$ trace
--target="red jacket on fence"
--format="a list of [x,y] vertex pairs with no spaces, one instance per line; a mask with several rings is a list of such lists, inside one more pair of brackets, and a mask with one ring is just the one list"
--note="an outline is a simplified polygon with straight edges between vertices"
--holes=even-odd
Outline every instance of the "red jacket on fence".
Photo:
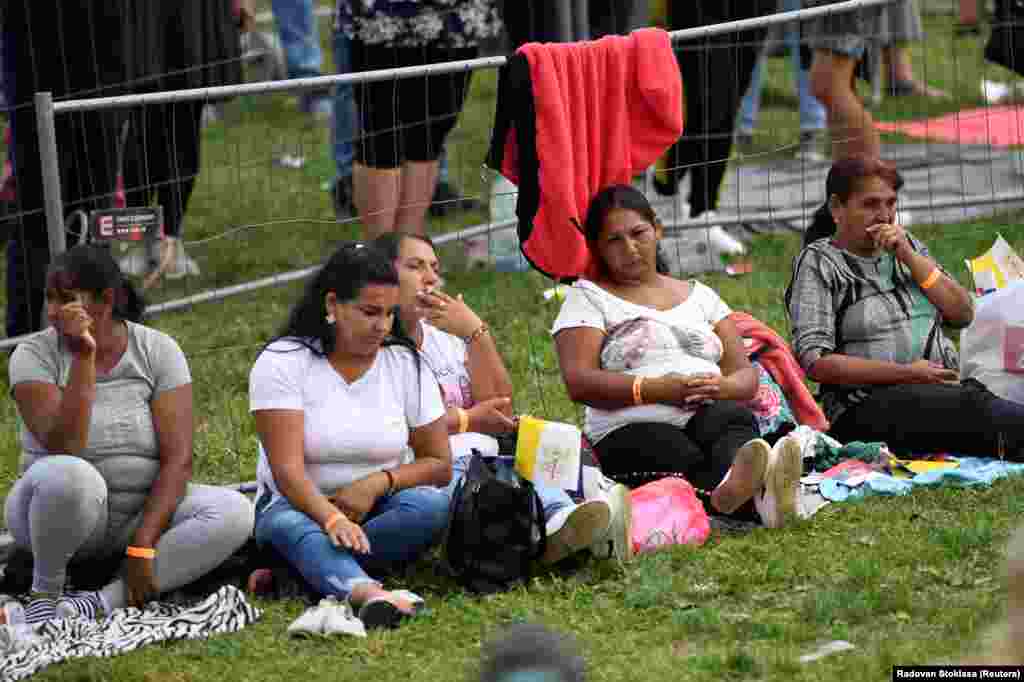
[[667,33],[659,29],[640,29],[627,36],[607,36],[596,41],[523,45],[502,70],[496,108],[496,118],[487,163],[519,186],[517,212],[522,252],[536,268],[554,278],[572,278],[590,273],[591,261],[581,229],[589,201],[601,189],[612,184],[628,184],[634,175],[646,169],[681,135],[683,127],[683,95],[679,68]]

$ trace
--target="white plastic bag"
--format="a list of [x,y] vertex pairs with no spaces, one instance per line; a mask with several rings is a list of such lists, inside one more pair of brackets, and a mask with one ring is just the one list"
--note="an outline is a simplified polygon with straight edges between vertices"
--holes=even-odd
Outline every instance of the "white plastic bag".
[[982,383],[995,394],[1005,399],[1024,404],[1024,280],[1011,283],[1006,287],[977,299],[974,319],[971,325],[961,333],[961,379],[972,378]]

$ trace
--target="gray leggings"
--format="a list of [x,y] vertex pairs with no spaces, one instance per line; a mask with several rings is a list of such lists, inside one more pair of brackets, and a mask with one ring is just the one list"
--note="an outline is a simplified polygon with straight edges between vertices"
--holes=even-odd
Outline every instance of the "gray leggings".
[[[64,589],[67,565],[72,558],[101,557],[123,552],[141,520],[141,513],[121,528],[108,528],[108,487],[100,472],[88,462],[73,456],[55,455],[36,460],[15,484],[5,504],[6,521],[18,547],[31,549],[34,563],[33,591],[60,593]],[[155,565],[156,586],[162,593],[192,582],[217,567],[246,542],[252,533],[254,510],[247,498],[235,491],[211,486],[190,484],[169,525],[157,543]],[[126,604],[123,581],[118,579],[102,590],[109,606],[118,609]]]

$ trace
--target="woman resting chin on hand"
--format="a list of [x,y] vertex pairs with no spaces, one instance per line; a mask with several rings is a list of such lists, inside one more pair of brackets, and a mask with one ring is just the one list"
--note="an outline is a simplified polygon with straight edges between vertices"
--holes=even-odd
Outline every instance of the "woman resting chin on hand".
[[[61,254],[51,265],[47,280],[47,315],[54,326],[18,345],[10,361],[10,384],[22,421],[20,475],[6,501],[5,516],[17,547],[33,552],[32,599],[23,611],[8,604],[3,621],[36,623],[57,617],[96,617],[125,606],[141,606],[160,594],[193,582],[228,559],[252,535],[253,506],[242,494],[223,488],[189,483],[192,470],[192,383],[186,358],[176,342],[164,333],[139,323],[145,304],[121,273],[106,247],[82,245]],[[69,594],[65,591],[68,560],[104,559],[117,555],[125,556],[120,574],[100,591]]]
[[965,327],[973,320],[972,298],[931,256],[926,246],[896,223],[897,193],[903,181],[891,165],[875,158],[855,157],[834,163],[826,179],[827,202],[817,211],[805,237],[805,246],[795,260],[792,279],[786,293],[795,354],[811,379],[819,383],[824,411],[832,425],[829,433],[839,440],[884,441],[896,454],[951,452],[989,457],[1002,456],[1019,461],[1024,459],[1024,406],[997,397],[976,381],[958,382],[959,355],[942,326]]

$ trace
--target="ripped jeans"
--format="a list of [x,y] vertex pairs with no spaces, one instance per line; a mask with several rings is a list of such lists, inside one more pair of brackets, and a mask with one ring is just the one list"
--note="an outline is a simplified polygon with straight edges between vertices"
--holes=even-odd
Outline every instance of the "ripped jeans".
[[392,495],[379,498],[361,525],[372,549],[369,554],[355,554],[343,547],[335,547],[320,526],[306,514],[293,508],[286,498],[280,497],[265,507],[257,502],[255,538],[260,544],[269,544],[298,571],[312,588],[321,594],[347,599],[354,587],[363,583],[380,584],[371,575],[391,572],[416,559],[440,538],[447,522],[448,512],[448,498],[440,488],[421,486],[402,490]]

